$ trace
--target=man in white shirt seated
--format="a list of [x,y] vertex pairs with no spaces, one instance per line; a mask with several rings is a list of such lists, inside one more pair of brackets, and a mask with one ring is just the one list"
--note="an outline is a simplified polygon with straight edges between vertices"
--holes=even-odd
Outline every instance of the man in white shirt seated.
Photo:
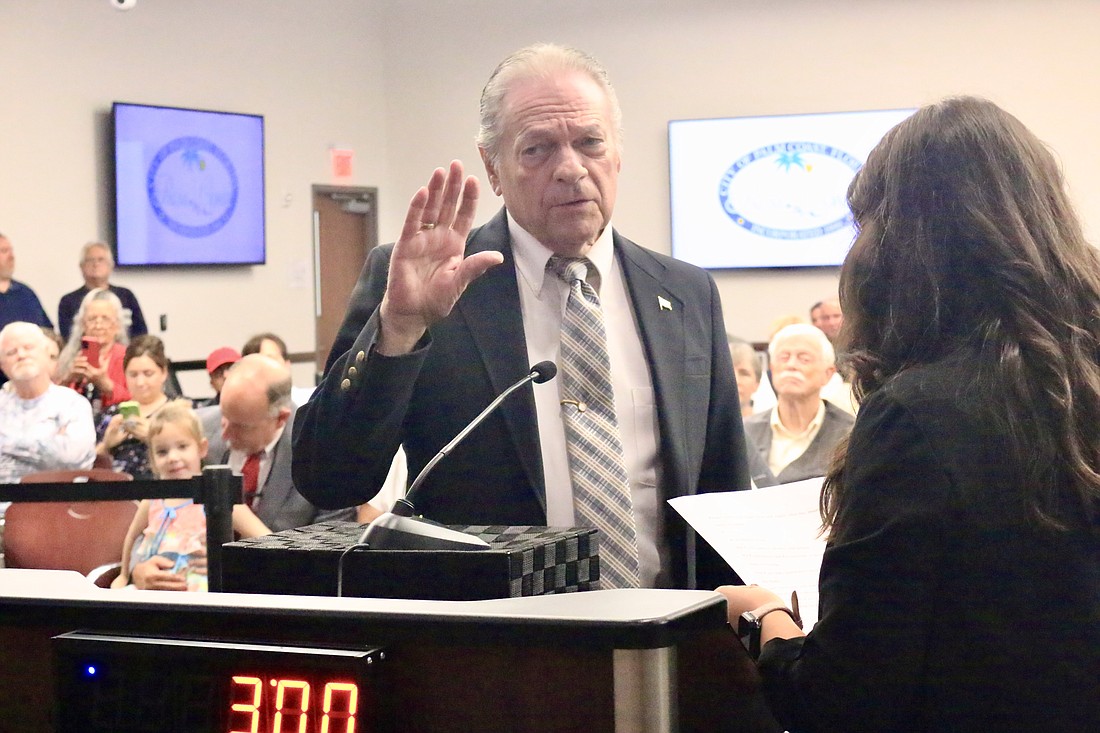
[[53,384],[50,374],[47,338],[38,325],[26,322],[12,322],[0,330],[0,367],[10,381],[0,393],[0,483],[16,483],[26,474],[47,470],[90,468],[95,456],[95,433],[90,403],[71,389]]
[[[96,438],[90,403],[71,389],[53,384],[47,347],[48,339],[39,326],[28,322],[15,321],[0,329],[0,368],[9,380],[0,390],[0,483],[17,483],[27,474],[48,470],[90,468],[94,462]],[[0,502],[0,559],[2,555],[3,517],[10,502]]]
[[805,324],[793,324],[778,331],[769,345],[772,384],[778,401],[775,408],[756,414],[745,420],[745,431],[749,444],[749,461],[752,480],[758,488],[824,475],[836,446],[850,431],[855,418],[821,397],[821,390],[835,374],[835,352],[827,336],[818,328]]

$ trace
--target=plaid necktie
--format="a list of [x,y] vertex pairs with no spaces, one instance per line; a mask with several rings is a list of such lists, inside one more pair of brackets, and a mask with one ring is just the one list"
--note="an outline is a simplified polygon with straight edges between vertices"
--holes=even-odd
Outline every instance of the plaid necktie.
[[598,296],[586,278],[591,263],[587,260],[552,256],[546,266],[549,270],[569,285],[570,290],[562,323],[561,354],[562,403],[575,510],[580,521],[599,530],[602,536],[599,553],[601,586],[605,588],[639,587],[639,565],[635,523],[619,428],[617,421],[603,318]]

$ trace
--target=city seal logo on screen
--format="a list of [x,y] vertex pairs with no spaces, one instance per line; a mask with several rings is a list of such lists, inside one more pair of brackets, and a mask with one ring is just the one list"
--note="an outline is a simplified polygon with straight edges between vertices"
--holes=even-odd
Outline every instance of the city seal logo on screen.
[[754,234],[779,240],[806,240],[823,236],[852,225],[853,219],[846,202],[846,192],[849,181],[862,164],[859,159],[832,146],[810,142],[782,142],[757,148],[738,159],[722,175],[718,191],[722,209],[736,225]]
[[231,160],[217,145],[201,137],[181,137],[170,141],[159,150],[150,164],[146,180],[147,192],[151,207],[158,220],[175,233],[190,238],[206,237],[220,230],[232,217],[238,201],[239,187],[237,174]]

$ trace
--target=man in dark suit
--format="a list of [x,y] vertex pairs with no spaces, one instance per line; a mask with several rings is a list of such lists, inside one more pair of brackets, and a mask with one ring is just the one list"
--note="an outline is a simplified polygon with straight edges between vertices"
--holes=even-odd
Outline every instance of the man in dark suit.
[[[241,473],[249,457],[255,455],[259,461],[255,496],[252,502],[253,512],[274,532],[303,526],[330,519],[355,520],[355,510],[343,508],[334,512],[323,512],[304,498],[295,488],[291,474],[291,433],[296,409],[290,399],[290,374],[283,366],[268,357],[256,354],[244,357],[230,368],[223,387],[220,405],[206,409],[200,417],[209,442],[208,462],[229,464],[237,474]],[[220,429],[212,428],[220,423]]]
[[131,339],[149,332],[140,306],[133,292],[127,288],[110,284],[109,280],[114,268],[114,260],[109,246],[102,242],[89,242],[82,247],[80,265],[81,272],[84,279],[84,285],[62,296],[58,306],[58,329],[62,337],[67,340],[70,335],[74,319],[84,298],[90,290],[97,288],[107,288],[119,298],[123,308],[130,312],[131,320],[128,333]]
[[[606,330],[615,408],[636,526],[641,586],[710,587],[735,574],[667,507],[666,500],[679,495],[748,488],[743,431],[718,294],[712,279],[700,269],[641,248],[610,227],[620,165],[619,106],[603,69],[586,54],[554,46],[534,46],[515,53],[499,65],[483,92],[479,148],[493,192],[504,198],[505,210],[471,233],[479,187],[457,161],[437,171],[412,200],[399,241],[369,254],[322,382],[295,425],[294,473],[299,489],[322,507],[365,501],[382,484],[396,447],[403,444],[413,476],[499,392],[528,373],[531,363],[558,358],[568,287],[545,268],[553,255],[590,260],[589,284],[597,290]],[[558,380],[523,389],[439,464],[414,497],[417,509],[432,520],[453,524],[574,525],[573,494]]]
[[826,334],[816,327],[806,324],[792,324],[778,331],[769,345],[769,359],[777,403],[776,407],[749,417],[744,425],[749,447],[749,463],[753,482],[760,488],[825,475],[836,447],[851,431],[855,419],[850,414],[822,398],[822,389],[835,374],[835,352]]

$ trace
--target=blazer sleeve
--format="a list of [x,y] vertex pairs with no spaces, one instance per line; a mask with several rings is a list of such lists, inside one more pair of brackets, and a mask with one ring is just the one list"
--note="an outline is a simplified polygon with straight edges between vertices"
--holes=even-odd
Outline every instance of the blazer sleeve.
[[324,377],[307,404],[299,407],[293,427],[293,480],[299,492],[319,508],[334,509],[360,504],[372,498],[385,481],[392,459],[403,439],[403,423],[431,339],[427,335],[412,353],[397,357],[381,356],[373,351],[379,328],[378,308],[384,295],[391,245],[372,249],[351,297],[348,313],[338,335]]
[[905,407],[879,392],[862,409],[851,436],[845,471],[845,497],[839,530],[824,554],[820,578],[820,620],[806,638],[768,642],[761,655],[760,666],[771,708],[790,731],[875,731],[921,729],[922,681],[929,660],[924,658],[931,636],[942,631],[935,622],[934,608],[944,555],[950,551],[947,527],[953,482],[921,425]]

